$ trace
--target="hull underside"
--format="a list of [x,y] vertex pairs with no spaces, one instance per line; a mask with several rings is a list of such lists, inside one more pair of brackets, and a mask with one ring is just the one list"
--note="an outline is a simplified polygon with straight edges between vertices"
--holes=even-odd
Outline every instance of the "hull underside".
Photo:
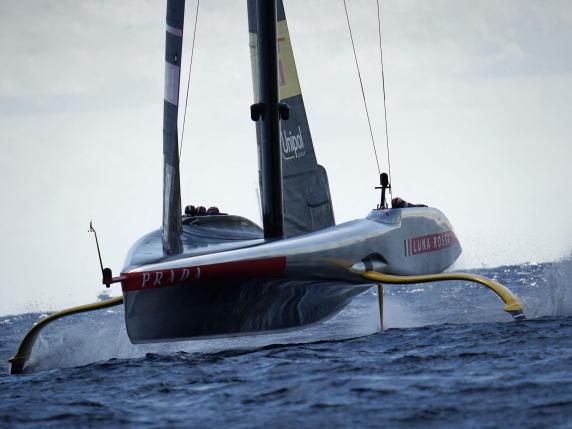
[[134,343],[241,335],[271,331],[282,331],[298,328],[316,323],[332,317],[345,307],[356,296],[371,286],[339,282],[329,282],[299,279],[266,279],[215,281],[184,287],[172,287],[143,291],[133,291],[126,294],[125,305],[126,323],[130,340]]

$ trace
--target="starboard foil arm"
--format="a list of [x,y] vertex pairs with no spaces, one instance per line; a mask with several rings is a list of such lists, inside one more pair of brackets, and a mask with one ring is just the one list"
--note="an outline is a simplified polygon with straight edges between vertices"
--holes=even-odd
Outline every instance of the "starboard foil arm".
[[[367,271],[360,274],[365,279],[370,280],[380,284],[414,284],[443,281],[460,280],[478,283],[486,287],[491,290],[501,298],[504,303],[504,310],[513,316],[514,320],[524,320],[526,318],[523,312],[523,305],[514,293],[504,286],[493,280],[479,275],[464,273],[446,273],[425,275],[409,276],[401,276],[385,274],[373,271]],[[380,307],[380,313],[383,311]],[[382,302],[380,298],[380,306]]]
[[52,322],[61,318],[72,315],[91,311],[103,309],[119,305],[123,303],[123,297],[118,297],[110,299],[67,309],[54,313],[38,321],[25,336],[22,341],[15,356],[10,359],[11,367],[11,374],[21,374],[27,361],[30,357],[33,347],[38,336],[42,329]]

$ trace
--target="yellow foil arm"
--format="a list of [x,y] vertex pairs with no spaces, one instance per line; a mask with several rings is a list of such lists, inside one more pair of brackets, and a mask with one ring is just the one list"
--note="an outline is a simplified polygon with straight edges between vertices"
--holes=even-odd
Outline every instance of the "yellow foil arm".
[[[477,275],[464,273],[447,273],[426,275],[410,276],[400,276],[384,274],[373,271],[366,271],[360,275],[365,279],[373,281],[379,284],[412,284],[442,281],[460,280],[478,283],[488,288],[494,292],[501,298],[504,303],[504,310],[509,313],[517,320],[521,320],[525,319],[522,303],[509,289],[499,283],[485,277]],[[380,315],[383,311],[380,307]],[[380,299],[380,306],[383,300]],[[378,293],[383,292],[380,289]]]
[[28,359],[29,359],[33,347],[38,335],[42,329],[50,323],[56,320],[70,315],[97,310],[119,305],[123,303],[123,296],[114,298],[94,303],[71,308],[54,313],[38,321],[24,337],[15,356],[8,361],[11,363],[11,374],[21,374]]

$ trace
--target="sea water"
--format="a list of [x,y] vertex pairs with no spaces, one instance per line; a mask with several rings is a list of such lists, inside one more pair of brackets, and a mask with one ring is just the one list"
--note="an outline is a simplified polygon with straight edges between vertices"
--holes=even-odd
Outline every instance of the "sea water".
[[523,300],[528,321],[514,322],[502,309],[502,302],[488,289],[462,281],[411,286],[385,286],[384,331],[380,331],[375,287],[356,298],[343,312],[319,326],[284,334],[132,346],[125,333],[122,306],[62,319],[48,326],[38,339],[26,374],[11,377],[7,360],[15,353],[21,337],[42,314],[28,314],[0,317],[0,427],[57,427],[228,428],[354,427],[485,428],[489,427],[572,428],[572,261],[508,266],[473,271],[504,283]]

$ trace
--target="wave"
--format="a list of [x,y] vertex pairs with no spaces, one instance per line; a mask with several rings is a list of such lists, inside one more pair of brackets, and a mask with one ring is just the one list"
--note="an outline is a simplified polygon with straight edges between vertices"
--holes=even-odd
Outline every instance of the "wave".
[[[67,367],[73,367],[115,358],[122,359],[140,358],[150,353],[168,354],[177,352],[194,353],[212,353],[220,351],[262,347],[274,344],[298,343],[342,339],[367,335],[379,332],[380,323],[376,288],[372,288],[358,297],[343,311],[335,317],[324,323],[295,332],[218,339],[138,345],[131,344],[126,333],[122,307],[65,318],[46,328],[39,337],[29,364],[30,371]],[[450,282],[408,286],[384,286],[384,329],[412,328],[430,325],[452,323],[456,324],[510,322],[511,316],[502,311],[502,302],[489,290],[471,283],[454,281]],[[567,317],[572,315],[572,259],[544,264],[527,264],[475,270],[473,272],[493,278],[507,286],[522,299],[528,319],[547,317]],[[2,338],[7,342],[3,348],[15,349],[20,338]],[[31,318],[19,318],[20,331],[24,331]]]

